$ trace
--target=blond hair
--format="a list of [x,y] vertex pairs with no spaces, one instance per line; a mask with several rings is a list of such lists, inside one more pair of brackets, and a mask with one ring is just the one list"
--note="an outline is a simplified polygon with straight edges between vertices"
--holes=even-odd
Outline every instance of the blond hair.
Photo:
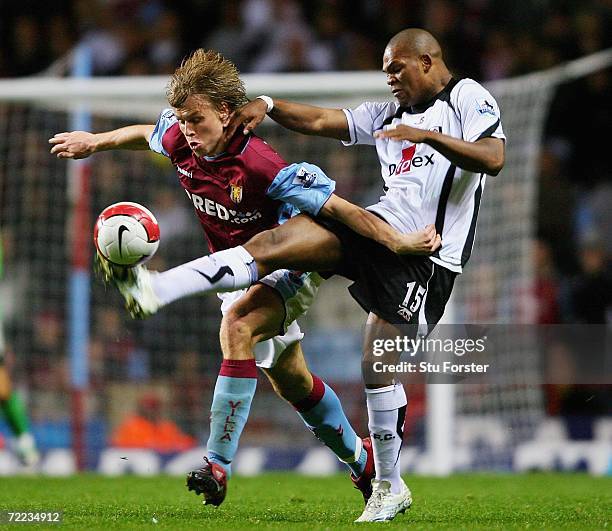
[[180,108],[188,97],[192,95],[200,95],[205,97],[212,103],[215,108],[220,109],[222,103],[226,103],[231,111],[248,102],[244,85],[234,64],[219,53],[211,50],[197,49],[188,57],[184,60],[171,77],[166,90],[167,100],[172,107]]

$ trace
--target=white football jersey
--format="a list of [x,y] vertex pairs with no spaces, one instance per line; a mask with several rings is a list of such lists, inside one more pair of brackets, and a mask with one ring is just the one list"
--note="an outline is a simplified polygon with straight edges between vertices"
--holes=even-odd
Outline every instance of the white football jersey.
[[404,233],[422,229],[428,224],[435,224],[444,244],[431,258],[435,263],[459,273],[469,258],[473,245],[478,212],[486,175],[460,169],[429,145],[374,138],[374,132],[401,124],[438,132],[470,142],[486,137],[505,139],[501,124],[499,107],[489,92],[478,83],[470,79],[453,80],[429,103],[409,108],[402,107],[396,102],[375,103],[366,102],[354,109],[344,109],[348,121],[350,140],[344,145],[365,144],[376,146],[385,185],[385,193],[378,203],[367,208],[381,216],[396,229]]

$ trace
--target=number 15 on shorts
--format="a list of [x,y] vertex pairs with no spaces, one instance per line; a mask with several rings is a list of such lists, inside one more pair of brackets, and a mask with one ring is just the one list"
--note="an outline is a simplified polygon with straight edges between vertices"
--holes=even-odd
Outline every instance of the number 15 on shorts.
[[414,282],[410,282],[406,284],[407,288],[406,294],[401,304],[399,305],[398,314],[408,321],[410,321],[412,317],[420,308],[423,301],[423,298],[426,293],[426,288]]

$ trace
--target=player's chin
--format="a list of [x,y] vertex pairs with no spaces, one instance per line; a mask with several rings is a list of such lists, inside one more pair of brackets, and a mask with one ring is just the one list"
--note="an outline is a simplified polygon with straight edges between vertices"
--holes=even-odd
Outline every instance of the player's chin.
[[406,98],[396,98],[396,99],[398,103],[401,107],[409,107],[411,106],[411,102]]
[[396,90],[398,91],[393,91],[393,95],[400,105],[401,106],[408,106],[408,99],[405,92],[402,90]]

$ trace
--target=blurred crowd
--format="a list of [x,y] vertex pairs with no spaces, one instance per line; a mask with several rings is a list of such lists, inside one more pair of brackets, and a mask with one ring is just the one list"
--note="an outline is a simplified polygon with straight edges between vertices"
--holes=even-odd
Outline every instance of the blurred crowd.
[[[611,46],[612,1],[508,0],[312,0],[228,0],[221,2],[206,0],[58,0],[40,9],[36,0],[3,5],[0,21],[0,77],[66,73],[69,54],[79,42],[93,46],[95,75],[167,75],[190,49],[201,46],[224,52],[244,73],[337,70],[380,70],[382,50],[391,35],[408,26],[426,27],[441,41],[449,66],[458,74],[486,81],[540,70]],[[533,244],[536,281],[534,289],[536,323],[612,323],[611,231],[612,177],[605,144],[610,136],[610,70],[604,70],[558,89],[544,131],[538,183],[537,237]],[[34,420],[48,418],[51,411],[62,417],[68,409],[69,384],[64,315],[66,271],[50,271],[49,264],[64,264],[63,220],[65,167],[48,156],[45,139],[67,125],[45,121],[25,144],[28,159],[40,161],[31,175],[19,173],[20,200],[11,201],[11,214],[0,218],[4,228],[8,274],[14,273],[1,292],[4,301],[17,301],[5,310],[10,319],[8,333],[17,371],[28,376]],[[91,392],[88,411],[94,416],[116,397],[126,400],[126,383],[158,383],[154,391],[165,398],[161,407],[189,434],[204,440],[208,404],[218,364],[218,300],[187,301],[148,321],[126,325],[118,302],[98,285],[94,289],[90,358]],[[92,216],[125,193],[117,160],[127,164],[134,200],[150,205],[162,224],[163,241],[174,247],[160,251],[160,257],[173,257],[173,263],[155,263],[160,269],[206,252],[185,198],[177,193],[172,170],[144,154],[133,160],[105,153],[95,158]],[[278,134],[271,142],[287,160],[309,160],[309,149],[316,149],[312,158],[338,180],[338,192],[364,204],[377,197],[380,187],[377,165],[327,142]],[[250,425],[270,428],[278,408],[267,406],[274,396],[262,392]],[[354,423],[364,423],[358,406],[362,393],[358,383],[343,393],[354,395]],[[41,187],[39,169],[44,167],[54,179],[51,188]],[[550,413],[562,412],[557,394],[549,400]],[[152,406],[135,395],[131,406]],[[30,245],[33,237],[53,245]],[[155,187],[142,184],[156,174]],[[110,124],[98,123],[95,130],[107,129]],[[290,410],[282,423],[294,421]],[[118,411],[112,426],[122,421]],[[286,433],[307,433],[299,428]],[[262,438],[272,430],[259,430]],[[19,308],[26,300],[30,309]],[[44,196],[52,187],[54,196]]]
[[221,2],[209,0],[58,0],[41,8],[38,0],[4,4],[0,24],[0,77],[22,76],[40,73],[56,63],[56,72],[61,72],[61,59],[78,43],[87,42],[94,48],[96,75],[137,75],[168,74],[188,51],[201,46],[221,51],[235,62],[243,72],[270,72],[380,69],[381,53],[390,36],[405,27],[416,26],[427,28],[439,39],[446,51],[446,61],[458,74],[467,74],[482,80],[502,78],[540,69],[608,47],[612,38],[610,27],[612,5],[609,0],[524,0],[517,2],[506,0],[228,0]]
[[[229,0],[222,2],[207,0],[59,0],[40,9],[38,0],[25,0],[5,5],[0,20],[0,78],[39,74],[43,72],[66,73],[67,58],[77,43],[88,42],[94,51],[94,74],[99,75],[138,75],[169,74],[189,51],[199,46],[217,49],[233,60],[243,72],[271,72],[380,69],[382,51],[390,36],[405,27],[420,26],[428,29],[441,41],[447,62],[455,73],[487,81],[539,70],[612,46],[612,2],[608,0],[524,0],[518,3],[507,0],[312,0]],[[560,89],[554,101],[546,131],[546,146],[542,155],[539,202],[539,239],[534,252],[537,259],[551,262],[539,270],[547,277],[542,283],[542,321],[560,321],[570,315],[582,321],[603,320],[607,300],[597,302],[589,298],[589,309],[582,309],[579,292],[586,281],[574,281],[567,278],[604,274],[611,249],[609,234],[610,222],[611,178],[605,145],[610,122],[610,73],[608,69]],[[588,117],[584,124],[576,125],[577,120]],[[608,287],[608,279],[597,285]]]

